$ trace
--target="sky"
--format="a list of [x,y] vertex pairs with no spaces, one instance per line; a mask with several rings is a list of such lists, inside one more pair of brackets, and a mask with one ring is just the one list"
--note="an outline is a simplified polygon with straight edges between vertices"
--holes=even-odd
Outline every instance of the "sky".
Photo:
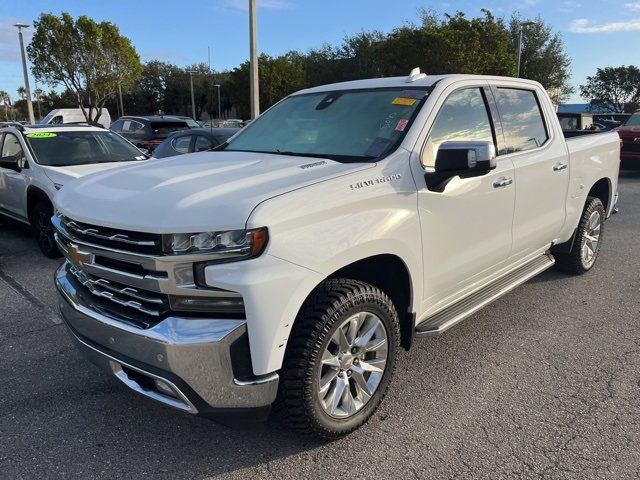
[[[482,7],[507,18],[516,10],[525,18],[541,17],[562,35],[572,63],[572,84],[578,86],[599,67],[640,64],[640,0],[501,0],[433,2],[410,0],[258,0],[258,42],[260,51],[275,56],[293,49],[304,51],[324,43],[337,44],[347,35],[376,29],[385,32],[409,22],[418,21],[420,8],[427,8],[440,13],[462,11],[469,16],[478,16]],[[16,30],[12,25],[18,22],[31,23],[43,12],[59,14],[65,10],[73,16],[86,15],[98,21],[107,20],[116,24],[122,33],[130,39],[144,61],[155,59],[171,62],[180,66],[208,61],[208,46],[211,50],[211,67],[216,70],[230,69],[248,59],[248,0],[135,0],[0,0],[0,90],[6,90],[15,100],[17,88],[23,85],[19,46]],[[577,93],[569,102],[582,101]],[[30,35],[27,29],[25,40],[29,41]]]

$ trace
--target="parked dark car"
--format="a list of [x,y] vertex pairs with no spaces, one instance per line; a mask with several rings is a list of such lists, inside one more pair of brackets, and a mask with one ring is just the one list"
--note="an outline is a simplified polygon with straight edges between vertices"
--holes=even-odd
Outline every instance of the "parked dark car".
[[154,150],[153,157],[157,158],[161,158],[206,150],[222,144],[239,130],[235,128],[194,128],[187,131],[182,131],[173,133]]
[[640,110],[629,117],[625,124],[617,129],[616,129],[622,141],[621,156],[621,161],[628,165],[632,163],[639,164],[640,160]]
[[173,116],[123,116],[111,124],[110,130],[118,133],[138,147],[146,149],[151,153],[159,145],[172,133],[176,131],[187,130],[190,128],[188,123],[184,120]]
[[197,121],[190,117],[186,116],[176,116],[174,117],[185,121],[190,128],[200,128],[202,125]]

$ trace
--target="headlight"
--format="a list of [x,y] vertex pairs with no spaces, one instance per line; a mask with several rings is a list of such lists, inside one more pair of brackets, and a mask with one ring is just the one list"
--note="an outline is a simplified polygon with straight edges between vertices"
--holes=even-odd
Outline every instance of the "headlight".
[[209,232],[163,235],[163,252],[170,254],[195,254],[200,253],[219,254],[219,261],[236,260],[250,258],[260,255],[268,242],[268,232],[266,227],[248,230],[237,230],[221,232]]

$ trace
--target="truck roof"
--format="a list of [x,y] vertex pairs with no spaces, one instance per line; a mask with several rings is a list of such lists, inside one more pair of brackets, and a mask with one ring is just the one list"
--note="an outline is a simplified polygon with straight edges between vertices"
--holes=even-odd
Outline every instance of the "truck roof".
[[339,90],[366,89],[388,88],[425,87],[431,87],[443,80],[449,80],[453,81],[474,79],[479,80],[494,81],[517,81],[523,84],[534,85],[540,85],[533,81],[519,78],[481,75],[455,74],[437,75],[428,75],[420,73],[419,69],[414,69],[409,76],[403,76],[357,80],[330,84],[309,88],[295,93],[294,95]]

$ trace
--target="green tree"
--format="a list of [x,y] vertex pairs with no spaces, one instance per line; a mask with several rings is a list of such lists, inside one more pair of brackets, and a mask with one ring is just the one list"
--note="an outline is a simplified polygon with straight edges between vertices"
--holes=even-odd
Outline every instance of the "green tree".
[[[265,54],[259,56],[260,107],[262,111],[268,108],[284,97],[306,86],[306,82],[304,66],[300,63],[298,55],[294,53],[290,53],[276,57],[271,57]],[[228,83],[223,87],[228,93],[232,103],[241,118],[248,118],[250,114],[249,97],[249,62],[245,62],[230,73]]]
[[119,85],[124,92],[130,91],[142,70],[139,57],[129,39],[121,35],[117,27],[111,22],[96,22],[85,16],[79,16],[76,21],[66,12],[59,17],[51,14],[43,14],[34,23],[35,29],[33,38],[27,49],[35,78],[52,86],[61,85],[75,93],[77,104],[82,110],[88,122],[93,123],[97,122],[106,101],[116,93]]
[[580,86],[581,96],[590,101],[592,109],[596,107],[612,111],[617,113],[632,112],[637,108],[640,103],[640,69],[634,65],[626,66],[598,68],[595,75],[587,77],[587,83]]
[[524,19],[516,13],[511,17],[509,25],[511,45],[516,57],[519,37],[520,24],[525,21],[533,23],[523,28],[523,34],[520,77],[540,82],[550,94],[555,102],[559,103],[574,92],[574,88],[569,84],[571,72],[571,60],[566,52],[563,40],[559,33],[554,33],[551,26],[545,23],[541,17],[533,19]]
[[0,91],[0,101],[2,101],[4,107],[5,115],[5,120],[8,121],[9,119],[9,110],[11,106],[9,94],[5,91]]

